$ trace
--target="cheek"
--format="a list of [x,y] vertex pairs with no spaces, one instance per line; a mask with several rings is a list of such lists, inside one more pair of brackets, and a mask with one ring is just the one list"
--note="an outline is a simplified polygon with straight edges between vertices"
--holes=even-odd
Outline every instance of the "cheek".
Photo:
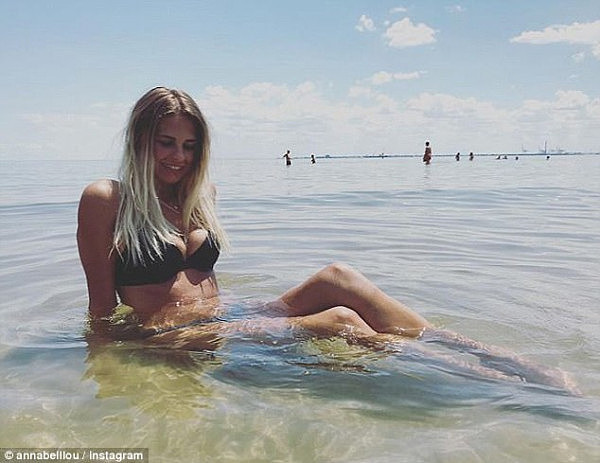
[[169,151],[166,149],[159,146],[155,146],[154,149],[154,158],[156,161],[164,159],[169,156]]
[[185,153],[185,163],[186,171],[189,171],[195,169],[198,164],[197,157],[197,155],[192,151],[190,151]]

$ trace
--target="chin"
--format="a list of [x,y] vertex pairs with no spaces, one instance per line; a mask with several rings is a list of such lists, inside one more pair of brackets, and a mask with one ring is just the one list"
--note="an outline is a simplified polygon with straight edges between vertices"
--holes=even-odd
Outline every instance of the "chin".
[[176,184],[180,182],[190,174],[190,171],[186,170],[185,172],[181,171],[181,172],[166,171],[162,168],[156,175],[157,180],[161,183],[172,185]]

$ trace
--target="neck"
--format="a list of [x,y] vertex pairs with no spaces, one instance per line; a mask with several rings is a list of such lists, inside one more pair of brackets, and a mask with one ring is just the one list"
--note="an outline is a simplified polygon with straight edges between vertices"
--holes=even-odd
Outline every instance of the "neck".
[[170,186],[168,187],[157,188],[157,198],[162,201],[171,204],[178,204],[178,197],[177,188]]
[[161,199],[163,198],[158,197],[159,202],[168,209],[179,214],[181,211],[180,205],[176,202],[174,201],[172,202]]

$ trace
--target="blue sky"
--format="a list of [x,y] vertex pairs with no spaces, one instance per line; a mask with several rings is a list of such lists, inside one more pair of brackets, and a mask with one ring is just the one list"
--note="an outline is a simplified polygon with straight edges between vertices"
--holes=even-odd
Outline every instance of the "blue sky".
[[421,153],[425,139],[431,141],[435,153],[536,151],[547,142],[548,149],[589,152],[600,152],[600,3],[596,0],[506,0],[474,1],[300,0],[140,1],[0,0],[0,93],[2,104],[0,115],[0,159],[106,159],[120,156],[120,134],[132,104],[148,89],[159,84],[184,89],[197,99],[213,130],[213,153],[220,158],[276,157],[289,148],[293,154]]

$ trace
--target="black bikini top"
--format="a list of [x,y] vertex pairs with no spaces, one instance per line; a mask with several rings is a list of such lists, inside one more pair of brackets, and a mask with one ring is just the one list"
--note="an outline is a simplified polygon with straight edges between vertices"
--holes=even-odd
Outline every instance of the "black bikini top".
[[212,234],[210,232],[207,237],[197,250],[188,257],[184,257],[178,247],[171,243],[166,242],[161,244],[162,257],[156,257],[144,256],[144,263],[134,264],[132,259],[127,259],[126,255],[117,254],[116,263],[116,286],[130,286],[162,283],[170,280],[182,270],[190,268],[205,272],[212,271],[220,253]]

